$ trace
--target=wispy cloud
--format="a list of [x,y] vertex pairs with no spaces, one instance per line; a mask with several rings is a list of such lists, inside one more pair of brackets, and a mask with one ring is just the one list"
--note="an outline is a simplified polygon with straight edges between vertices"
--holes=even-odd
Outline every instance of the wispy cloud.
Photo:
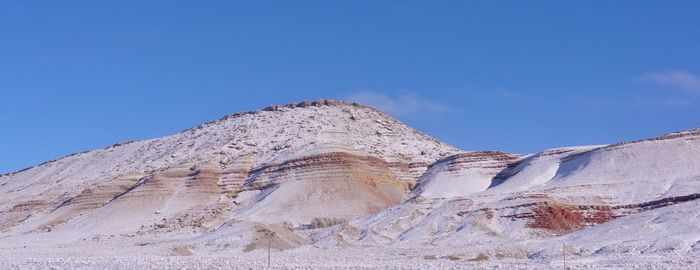
[[672,97],[668,98],[657,98],[639,97],[632,100],[636,104],[645,106],[662,107],[684,107],[693,106],[694,103],[689,99],[685,99]]
[[676,88],[692,93],[696,94],[700,94],[700,77],[686,71],[676,70],[671,71],[651,72],[644,74],[640,76],[635,79],[636,81],[643,82],[652,83],[657,85],[671,87]]
[[399,116],[417,113],[439,113],[452,110],[450,107],[444,104],[428,100],[411,93],[394,96],[388,96],[381,93],[369,91],[365,91],[351,94],[347,99],[353,102],[358,102],[381,110],[392,115]]
[[636,104],[648,106],[667,107],[684,107],[693,106],[700,102],[700,77],[690,72],[681,70],[668,70],[649,72],[636,77],[632,81],[650,86],[646,91],[636,91],[638,95],[631,100]]

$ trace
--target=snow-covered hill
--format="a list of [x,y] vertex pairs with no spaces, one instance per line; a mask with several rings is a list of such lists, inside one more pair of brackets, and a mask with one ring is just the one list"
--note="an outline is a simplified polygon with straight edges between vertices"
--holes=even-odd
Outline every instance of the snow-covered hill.
[[[314,218],[351,219],[403,201],[417,179],[434,160],[455,151],[455,149],[405,126],[383,113],[361,105],[322,100],[284,106],[272,106],[261,111],[235,114],[174,135],[157,139],[120,144],[74,155],[1,177],[0,229],[13,232],[26,232],[64,228],[72,230],[91,228],[103,233],[114,232],[134,232],[141,227],[155,224],[163,218],[172,218],[194,211],[216,211],[237,217],[244,215],[255,221],[272,222],[310,223]],[[326,207],[328,200],[342,200],[348,201],[335,209]],[[211,224],[214,228],[232,217],[225,216]],[[212,215],[203,215],[205,220],[214,219]]]
[[242,256],[256,256],[267,240],[275,248],[290,254],[302,252],[342,252],[372,248],[374,260],[398,250],[453,264],[476,258],[472,263],[523,262],[544,265],[558,257],[564,243],[573,261],[585,262],[595,259],[608,262],[615,256],[697,258],[700,253],[700,129],[670,134],[661,137],[620,144],[559,148],[528,155],[511,154],[497,151],[463,152],[406,126],[383,113],[360,104],[323,100],[271,107],[258,111],[234,114],[173,135],[155,139],[125,143],[76,154],[0,177],[0,257],[19,259],[29,256],[89,256],[190,255],[214,256],[233,253]]
[[594,257],[598,255],[622,255],[641,256],[648,253],[669,253],[697,257],[700,249],[700,131],[696,129],[646,140],[607,146],[561,148],[519,158],[515,156],[493,151],[454,155],[436,162],[420,180],[412,198],[404,203],[315,235],[317,245],[327,247],[342,243],[390,246],[437,245],[447,250],[465,248],[475,254],[481,253],[517,259],[548,260],[561,257],[562,245],[566,245],[574,257]]

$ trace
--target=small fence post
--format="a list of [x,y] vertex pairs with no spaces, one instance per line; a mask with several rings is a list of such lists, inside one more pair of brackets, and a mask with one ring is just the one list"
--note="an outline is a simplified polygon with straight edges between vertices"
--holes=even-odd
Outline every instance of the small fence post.
[[563,249],[562,247],[563,255],[563,267],[565,270],[567,269],[566,264],[566,254],[565,243],[563,243]]

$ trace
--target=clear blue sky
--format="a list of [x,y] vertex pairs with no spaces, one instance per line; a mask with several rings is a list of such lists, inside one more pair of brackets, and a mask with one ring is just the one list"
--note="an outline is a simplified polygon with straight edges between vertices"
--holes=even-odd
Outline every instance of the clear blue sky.
[[124,1],[1,1],[0,12],[0,172],[9,172],[74,152],[102,147],[121,141],[150,138],[171,134],[226,114],[319,97],[358,100],[383,108],[405,123],[467,151],[494,149],[524,153],[560,146],[611,143],[637,139],[700,126],[700,1],[339,1]]

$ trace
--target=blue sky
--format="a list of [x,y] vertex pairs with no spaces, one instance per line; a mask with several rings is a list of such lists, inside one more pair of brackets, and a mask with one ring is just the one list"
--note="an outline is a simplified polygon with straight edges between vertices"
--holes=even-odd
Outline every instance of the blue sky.
[[2,1],[0,9],[0,172],[9,172],[75,152],[107,146],[116,142],[168,135],[230,113],[320,97],[360,101],[382,108],[407,124],[467,151],[494,149],[524,153],[560,146],[608,143],[643,138],[700,126],[700,1],[274,1]]

